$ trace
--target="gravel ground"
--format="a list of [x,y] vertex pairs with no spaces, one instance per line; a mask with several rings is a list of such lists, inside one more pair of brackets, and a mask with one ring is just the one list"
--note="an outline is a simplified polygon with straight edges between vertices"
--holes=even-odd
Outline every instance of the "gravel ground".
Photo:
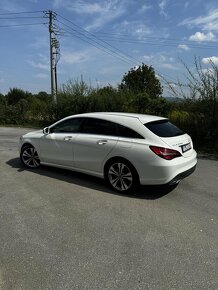
[[102,180],[93,177],[64,170],[45,167],[35,170],[26,170],[19,161],[17,148],[18,136],[29,131],[29,129],[11,128],[0,127],[0,289],[24,289],[28,290],[37,289],[90,289],[123,289],[127,290],[142,289],[218,289],[218,161],[205,159],[199,159],[195,173],[184,180],[176,187],[172,188],[161,186],[142,187],[140,191],[130,196],[120,195],[110,191]]

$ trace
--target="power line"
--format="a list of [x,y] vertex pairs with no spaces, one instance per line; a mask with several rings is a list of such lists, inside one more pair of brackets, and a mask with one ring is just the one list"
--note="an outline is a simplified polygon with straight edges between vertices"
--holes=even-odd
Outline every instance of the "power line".
[[37,13],[41,13],[45,11],[23,11],[21,12],[14,12],[0,13],[0,15],[9,15],[24,14],[31,14],[34,13],[32,14]]
[[[85,42],[90,44],[98,49],[102,50],[103,51],[112,56],[117,57],[117,56],[107,51],[106,51],[100,47],[99,47],[95,45],[89,41],[85,40],[85,39],[78,36],[79,35],[73,34],[74,33],[68,31],[65,29],[67,33],[68,33],[74,37],[78,38]],[[157,69],[155,69],[155,73],[162,79],[164,80],[168,79],[172,83],[176,83],[179,81],[175,79],[168,75],[164,73],[160,73]],[[133,64],[125,61],[126,60],[120,59],[123,61],[128,64],[132,65]],[[66,35],[61,35],[64,36],[68,36]]]
[[65,26],[71,29],[72,30],[78,34],[74,34],[68,30],[61,28],[71,35],[71,36],[76,37],[87,43],[88,43],[93,46],[107,53],[108,54],[113,56],[117,58],[130,65],[132,65],[132,64],[128,58],[125,58],[113,51],[108,48],[95,40],[92,39],[94,38],[91,38],[85,35],[85,34],[75,30],[75,29],[71,27],[60,21],[58,22]]
[[[114,46],[113,46],[107,42],[101,39],[100,39],[96,36],[85,29],[84,29],[73,22],[58,14],[56,14],[60,17],[66,21],[67,21],[73,25],[78,28],[82,31],[83,31],[83,34],[87,34],[91,36],[93,41],[97,42],[96,41],[97,39],[98,45],[100,40],[101,44],[104,48],[106,43],[107,46],[107,50],[108,49],[114,52],[115,53],[120,55],[129,61],[133,62],[133,60],[132,56],[129,55],[119,49]],[[108,46],[112,48],[114,50],[109,49]],[[135,61],[139,62],[139,61],[135,59]],[[80,33],[82,33],[78,31],[78,30],[76,31]],[[93,40],[94,37],[96,40]],[[74,30],[75,32],[75,29]],[[105,44],[102,44],[103,43]],[[135,62],[134,63],[135,65]]]
[[25,26],[40,25],[45,25],[46,24],[47,25],[49,23],[25,23],[23,24],[19,24],[5,25],[0,25],[0,28],[17,27],[21,26]]
[[[71,21],[57,14],[58,16],[71,23],[76,27],[79,29],[77,29],[73,28],[65,24],[59,20],[60,23],[66,26],[78,34],[78,33],[84,37],[85,37],[91,40],[92,41],[96,42],[93,38],[87,37],[86,33],[87,34],[89,34],[98,40],[101,41],[101,39],[100,39],[91,33],[81,27],[77,25]],[[128,56],[127,61],[123,59],[121,60],[131,65],[132,65],[133,62],[135,66],[136,65],[135,61],[138,63],[142,63],[139,60],[129,55]],[[177,80],[174,80],[166,74],[163,74],[159,72],[156,70],[158,76],[165,80],[166,80],[167,77],[172,83],[177,82]],[[120,54],[119,56],[116,52],[114,56],[114,51],[109,50],[107,47],[105,48],[111,52],[106,51],[106,54],[107,53],[113,56],[120,58]],[[79,37],[79,36],[74,34],[71,32],[70,34],[73,36],[83,40],[83,41],[87,42],[96,47],[97,46],[92,44],[94,43],[91,43],[83,38]],[[112,47],[119,51],[121,51],[115,47],[112,46]],[[110,46],[111,45],[104,41],[104,43],[105,43]],[[98,44],[100,43],[98,41],[97,44],[102,46],[102,44]],[[127,54],[122,52],[122,53],[124,56]],[[97,48],[102,50],[105,51],[101,48],[97,47]],[[85,32],[81,32],[78,30],[81,30]],[[104,48],[106,47],[104,46],[103,46]],[[113,54],[110,53],[112,52]],[[131,64],[130,62],[131,60]],[[69,31],[68,32],[69,34]]]
[[[181,44],[176,43],[178,44],[174,43],[176,44],[171,43],[167,44],[168,43],[158,43],[146,42],[142,42],[144,43],[140,42],[143,44],[143,43],[147,45],[156,46],[160,46],[173,47],[177,47]],[[196,46],[190,45],[187,47],[195,49],[207,49],[211,50],[213,49],[217,49],[217,47],[213,46],[215,47],[209,46],[205,47],[201,46]],[[135,44],[138,42],[128,41],[119,41],[121,42],[125,42]]]
[[[92,33],[84,29],[68,19],[58,14],[57,15],[61,18],[66,21],[72,24],[76,29],[60,21],[59,22],[63,25],[72,31],[66,30],[64,27],[64,32],[66,32],[72,36],[76,37],[89,44],[122,61],[130,65],[134,64],[141,63],[139,60],[124,52],[107,42],[105,38],[99,37]],[[27,14],[46,13],[46,11],[25,11],[21,12],[0,13],[0,16],[20,15],[24,15],[24,16],[6,17],[0,17],[0,20],[28,19],[32,19],[47,18],[44,16],[25,16]],[[16,24],[0,25],[0,28],[17,27],[37,25],[47,25],[50,23],[25,23],[21,24]],[[156,74],[165,80],[164,74],[159,73],[156,69]],[[116,41],[119,39],[115,38],[113,39],[109,39],[109,41]],[[132,39],[133,43],[137,43],[139,41]],[[126,41],[130,39],[120,39],[120,41]],[[172,78],[165,74],[170,80]],[[151,44],[150,42],[145,44]],[[110,35],[109,33],[106,35]]]
[[[141,63],[139,60],[122,51],[109,43],[106,40],[96,36],[96,35],[84,29],[68,19],[58,14],[58,16],[72,24],[74,26],[78,28],[76,29],[75,29],[69,26],[64,23],[59,21],[61,24],[67,27],[72,31],[76,33],[78,35],[76,35],[69,31],[66,32],[70,34],[70,35],[78,38],[85,42],[90,44],[98,49],[102,50],[108,54],[117,58],[130,65],[133,63],[136,65],[136,63]],[[13,27],[39,25],[48,25],[48,23],[23,23],[23,24],[1,25],[0,26],[1,28],[5,27]],[[42,11],[26,11],[18,12],[0,13],[0,15],[11,15],[30,14],[41,13],[46,12],[41,10]],[[7,18],[10,19],[17,19],[38,18],[44,18],[46,17],[41,17],[35,16],[31,17],[25,16],[21,16],[23,17],[13,17]],[[159,75],[162,79],[164,74],[159,73],[156,69],[157,75]],[[121,41],[125,41],[128,39],[121,39]],[[110,41],[116,40],[118,39],[110,39]],[[145,43],[148,44],[154,45],[156,44],[149,43]],[[8,19],[6,18],[2,17],[0,19]],[[165,74],[168,78],[170,77],[169,76]],[[110,35],[109,33],[106,35]],[[88,33],[89,37],[87,35]],[[136,40],[135,43],[137,42]]]
[[[86,42],[87,42],[93,46],[111,55],[116,57],[129,64],[132,65],[132,61],[129,57],[127,58],[126,56],[116,52],[115,50],[112,50],[97,40],[97,41],[91,37],[89,37],[82,32],[80,32],[65,24],[59,21],[61,23],[66,26],[72,30],[77,33],[77,34],[73,34],[71,31],[70,34],[71,36],[76,37]],[[80,37],[77,35],[78,34],[81,36],[83,37]],[[69,34],[69,31],[67,31],[68,32]],[[89,41],[86,40],[88,39]],[[65,34],[64,36],[66,36]]]
[[43,18],[43,16],[23,16],[19,17],[0,17],[0,20],[7,20],[22,19],[36,19]]
[[[130,65],[131,65],[131,63],[111,52],[103,47],[99,45],[97,45],[90,41],[86,39],[81,37],[81,36],[76,35],[69,31],[65,29],[66,32],[70,34],[69,36],[72,36],[77,38],[81,40],[86,43],[87,43],[100,50],[108,54],[109,55],[110,55],[117,58],[126,63]],[[61,35],[64,36],[68,36],[66,35]]]
[[[172,43],[158,42],[158,43],[143,41],[139,40],[129,39],[107,38],[103,38],[99,37],[99,39],[104,39],[108,41],[119,42],[124,43],[141,44],[161,46],[169,46],[174,47],[180,45],[181,43]],[[217,49],[217,46],[208,46],[208,44],[205,48],[204,46],[192,45],[189,44],[189,48],[204,49]]]
[[[146,39],[150,39],[163,40],[169,41],[168,40],[183,42],[189,42],[196,43],[196,41],[192,40],[185,39],[173,38],[164,37],[150,36],[145,36],[142,38]],[[95,34],[99,34],[111,36],[118,36],[119,38],[122,37],[129,37],[132,35],[128,34],[114,33],[100,32],[96,31],[98,32],[95,32]],[[204,41],[204,43],[211,43],[211,41]],[[216,41],[212,41],[214,42],[218,42],[218,40]],[[136,38],[132,38],[130,39],[134,39]]]

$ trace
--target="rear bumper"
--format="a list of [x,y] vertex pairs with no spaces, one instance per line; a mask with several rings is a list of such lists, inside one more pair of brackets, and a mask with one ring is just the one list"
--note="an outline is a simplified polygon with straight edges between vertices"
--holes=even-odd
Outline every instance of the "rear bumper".
[[192,155],[188,157],[180,157],[169,161],[161,158],[157,156],[154,160],[152,158],[150,163],[146,168],[141,167],[138,171],[141,185],[160,185],[164,184],[175,183],[191,174],[195,169],[197,162],[197,155],[194,149]]
[[196,165],[194,166],[188,170],[185,171],[179,174],[175,177],[169,182],[169,185],[173,185],[176,184],[181,180],[187,177],[192,174],[195,170],[196,169]]

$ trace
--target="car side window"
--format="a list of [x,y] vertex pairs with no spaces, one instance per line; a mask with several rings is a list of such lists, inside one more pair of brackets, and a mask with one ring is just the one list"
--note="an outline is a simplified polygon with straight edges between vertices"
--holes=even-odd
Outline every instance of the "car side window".
[[140,135],[140,134],[133,130],[122,125],[118,124],[117,125],[118,135],[119,137],[130,138],[144,139],[144,137]]
[[117,136],[117,132],[116,125],[115,123],[105,120],[94,118],[86,118],[84,121],[84,122],[81,129],[81,133],[94,134],[100,135]]
[[72,118],[63,121],[50,128],[50,132],[53,133],[78,133],[80,130],[81,124],[83,120],[83,118]]

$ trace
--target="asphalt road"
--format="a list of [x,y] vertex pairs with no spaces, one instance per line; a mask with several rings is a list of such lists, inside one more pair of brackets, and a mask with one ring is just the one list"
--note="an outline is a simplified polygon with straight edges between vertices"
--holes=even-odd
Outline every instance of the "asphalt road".
[[107,289],[177,289],[218,289],[218,161],[199,159],[197,168],[194,174],[184,180],[176,187],[171,189],[161,186],[151,187],[144,187],[138,192],[130,196],[119,195],[109,190],[102,180],[73,172],[46,167],[35,170],[26,170],[19,161],[17,148],[18,136],[30,130],[15,128],[1,128],[0,127],[0,289],[24,289],[28,290],[37,289],[98,289],[102,290]]

